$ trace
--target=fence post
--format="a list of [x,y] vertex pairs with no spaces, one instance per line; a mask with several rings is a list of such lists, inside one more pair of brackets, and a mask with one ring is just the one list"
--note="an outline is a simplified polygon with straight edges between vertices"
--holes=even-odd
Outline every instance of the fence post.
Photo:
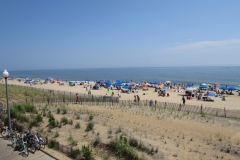
[[155,99],[155,110],[156,112],[157,101]]
[[201,107],[201,115],[203,113],[202,110],[202,104]]
[[166,109],[166,101],[165,104],[164,108]]
[[224,106],[224,113],[226,119],[226,111]]
[[178,111],[181,111],[181,103],[180,103]]
[[48,137],[47,136],[45,137],[46,141],[45,144],[48,145]]

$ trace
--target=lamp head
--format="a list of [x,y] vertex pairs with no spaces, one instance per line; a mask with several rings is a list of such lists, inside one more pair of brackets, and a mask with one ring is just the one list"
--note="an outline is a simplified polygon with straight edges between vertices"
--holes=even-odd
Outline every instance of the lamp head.
[[9,74],[6,69],[5,69],[2,75],[3,75],[4,78],[8,78]]

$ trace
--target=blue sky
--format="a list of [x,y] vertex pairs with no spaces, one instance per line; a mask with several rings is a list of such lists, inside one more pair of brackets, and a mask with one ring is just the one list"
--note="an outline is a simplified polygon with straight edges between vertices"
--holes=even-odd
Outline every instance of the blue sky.
[[0,1],[0,54],[1,58],[0,69],[16,70],[35,69],[60,69],[83,68],[101,68],[124,67],[155,67],[178,66],[239,66],[240,62],[240,0],[234,0],[229,1],[223,0],[200,0],[196,1],[190,0],[148,0],[68,0],[50,0],[33,1],[27,0],[22,1],[16,0],[9,1]]

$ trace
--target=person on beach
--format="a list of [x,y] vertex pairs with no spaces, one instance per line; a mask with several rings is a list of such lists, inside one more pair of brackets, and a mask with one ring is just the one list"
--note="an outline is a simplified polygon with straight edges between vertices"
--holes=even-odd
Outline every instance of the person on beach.
[[185,96],[182,97],[183,105],[185,105],[185,101],[186,101],[184,97]]
[[118,97],[120,98],[121,97],[120,90],[118,92]]
[[79,97],[78,93],[76,93],[76,104],[79,103],[80,103],[80,95]]
[[137,95],[137,102],[141,101],[140,100],[140,97]]
[[114,92],[112,92],[112,96],[114,96]]
[[137,100],[137,98],[135,94],[134,96],[134,102],[138,101]]

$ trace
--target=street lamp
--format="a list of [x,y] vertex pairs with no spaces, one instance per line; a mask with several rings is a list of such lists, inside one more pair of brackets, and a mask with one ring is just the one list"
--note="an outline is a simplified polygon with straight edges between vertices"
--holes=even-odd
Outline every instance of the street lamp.
[[8,127],[10,131],[11,129],[11,125],[10,110],[8,98],[8,88],[7,81],[9,74],[6,69],[5,69],[3,73],[3,77],[5,78],[6,92],[6,99],[7,103],[8,117]]

